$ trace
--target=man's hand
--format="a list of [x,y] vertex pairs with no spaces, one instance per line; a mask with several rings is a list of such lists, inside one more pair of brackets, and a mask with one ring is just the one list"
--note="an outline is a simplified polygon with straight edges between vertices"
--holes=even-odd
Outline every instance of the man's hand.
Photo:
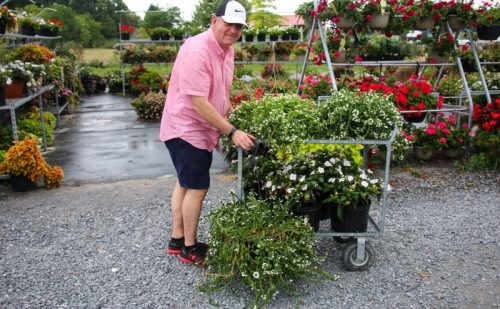
[[235,145],[236,146],[243,149],[243,150],[247,151],[254,147],[254,141],[257,139],[252,135],[247,133],[240,130],[237,130],[232,136],[231,140]]

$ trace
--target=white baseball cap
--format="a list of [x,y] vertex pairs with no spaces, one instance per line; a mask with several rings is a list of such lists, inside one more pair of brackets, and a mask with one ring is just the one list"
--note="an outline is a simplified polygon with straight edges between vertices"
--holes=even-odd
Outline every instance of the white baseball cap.
[[229,0],[224,2],[220,5],[215,13],[215,16],[220,16],[227,23],[232,23],[241,24],[247,27],[246,20],[246,11],[244,7],[238,2],[233,0]]

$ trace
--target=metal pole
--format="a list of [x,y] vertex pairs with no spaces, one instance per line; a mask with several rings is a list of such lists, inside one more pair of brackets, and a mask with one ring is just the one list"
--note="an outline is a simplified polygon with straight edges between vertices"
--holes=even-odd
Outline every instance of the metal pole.
[[492,102],[490,94],[487,85],[483,72],[479,59],[476,47],[471,34],[470,29],[466,29],[467,37],[470,43],[471,43],[472,51],[474,58],[478,71],[483,87],[484,92],[488,103]]
[[243,161],[242,149],[240,148],[237,149],[238,153],[238,163],[237,182],[237,195],[239,199],[242,199],[243,195],[242,190],[242,159]]

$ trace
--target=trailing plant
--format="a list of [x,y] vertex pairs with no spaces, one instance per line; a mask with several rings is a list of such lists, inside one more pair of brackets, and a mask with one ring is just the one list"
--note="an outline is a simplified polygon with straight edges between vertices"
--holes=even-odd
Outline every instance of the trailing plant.
[[250,197],[245,201],[234,198],[231,200],[222,201],[221,206],[209,214],[210,232],[211,236],[206,261],[209,271],[207,279],[199,288],[203,291],[214,291],[236,284],[249,288],[254,295],[254,300],[247,302],[250,307],[260,307],[269,303],[278,293],[297,294],[296,282],[321,274],[335,281],[338,276],[330,275],[321,270],[319,263],[321,259],[314,253],[314,233],[307,220],[291,215],[290,209],[287,205],[260,200]]

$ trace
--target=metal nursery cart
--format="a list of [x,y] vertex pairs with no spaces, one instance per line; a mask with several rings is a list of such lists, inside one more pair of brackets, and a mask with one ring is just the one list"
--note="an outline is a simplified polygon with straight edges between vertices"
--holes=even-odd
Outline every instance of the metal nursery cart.
[[[369,225],[366,232],[348,233],[342,233],[324,229],[320,225],[320,229],[316,232],[318,236],[325,237],[333,237],[337,239],[345,239],[354,238],[355,241],[346,242],[342,254],[341,261],[348,270],[355,270],[360,271],[368,269],[374,263],[375,257],[375,252],[371,244],[366,240],[369,238],[378,238],[382,236],[384,229],[384,216],[387,205],[387,194],[389,182],[389,176],[391,153],[392,144],[397,136],[398,129],[395,125],[388,140],[307,140],[306,143],[311,144],[360,144],[364,146],[363,157],[363,163],[365,170],[367,167],[367,159],[369,146],[374,145],[382,145],[386,146],[383,186],[383,191],[381,201],[377,208],[377,215],[373,217],[373,207],[369,216]],[[243,174],[242,176],[243,151],[239,148],[238,150],[237,193],[239,198],[243,198]]]

